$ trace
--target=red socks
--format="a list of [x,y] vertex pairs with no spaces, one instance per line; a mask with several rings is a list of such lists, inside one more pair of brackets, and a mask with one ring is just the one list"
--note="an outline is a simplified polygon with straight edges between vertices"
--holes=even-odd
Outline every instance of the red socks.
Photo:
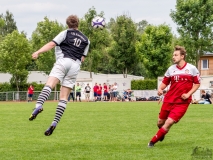
[[167,131],[163,128],[160,128],[157,133],[152,139],[151,142],[153,142],[155,144],[157,142],[169,132]]

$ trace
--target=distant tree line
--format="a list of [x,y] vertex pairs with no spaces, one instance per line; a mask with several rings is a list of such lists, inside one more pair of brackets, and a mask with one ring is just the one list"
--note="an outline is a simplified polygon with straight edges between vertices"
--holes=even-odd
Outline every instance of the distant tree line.
[[[126,78],[128,73],[139,76],[143,76],[147,79],[155,79],[159,76],[163,76],[166,70],[171,63],[172,52],[175,45],[184,45],[187,51],[187,61],[198,66],[198,60],[204,53],[213,51],[213,34],[212,30],[213,24],[213,0],[177,0],[176,9],[171,11],[170,16],[177,25],[177,29],[179,36],[173,34],[169,25],[166,24],[156,25],[149,24],[148,20],[142,20],[138,23],[134,22],[128,14],[124,14],[110,19],[105,29],[92,29],[91,24],[92,18],[96,16],[104,16],[104,12],[97,13],[96,9],[92,6],[83,17],[80,17],[80,24],[79,29],[89,38],[91,43],[88,56],[80,69],[91,72],[109,74],[123,73],[123,77]],[[13,74],[10,83],[15,85],[18,91],[21,84],[26,84],[28,75],[28,71],[43,71],[48,75],[55,61],[54,49],[41,55],[37,61],[31,60],[31,54],[38,49],[51,40],[61,31],[67,28],[65,24],[60,24],[57,20],[52,21],[45,17],[42,21],[37,23],[37,26],[29,39],[24,31],[18,31],[13,15],[10,11],[0,15],[0,72]]]

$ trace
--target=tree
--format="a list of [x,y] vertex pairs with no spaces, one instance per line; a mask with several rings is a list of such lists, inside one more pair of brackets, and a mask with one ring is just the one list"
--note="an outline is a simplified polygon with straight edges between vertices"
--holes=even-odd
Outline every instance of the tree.
[[5,24],[4,20],[1,18],[0,19],[0,28],[4,26]]
[[106,25],[106,26],[110,31],[112,27],[115,23],[115,19],[114,18],[110,18],[110,20]]
[[209,52],[213,51],[213,31],[212,33],[213,27],[213,1],[211,0],[177,0],[176,9],[177,10],[172,10],[170,15],[173,20],[178,26],[177,30],[180,35],[181,39],[181,43],[184,44],[185,47],[187,51],[187,59],[189,62],[198,66],[198,61],[201,55],[206,52],[211,51]]
[[137,64],[139,59],[137,54],[135,51],[135,44],[137,40],[137,32],[135,23],[132,20],[128,15],[121,15],[116,18],[115,23],[112,23],[111,30],[111,34],[114,41],[112,50],[110,54],[113,57],[112,62],[114,66],[119,72],[123,72],[124,78],[128,77],[127,76],[128,71],[131,71],[133,67]]
[[[108,48],[110,44],[110,38],[108,30],[104,29],[94,29],[91,27],[91,23],[92,19],[96,16],[100,16],[103,17],[104,15],[104,13],[102,12],[98,14],[95,9],[94,7],[93,7],[89,9],[89,10],[80,21],[80,25],[79,30],[80,30],[89,38],[90,42],[90,46],[87,58],[86,58],[84,63],[83,63],[81,68],[84,70],[90,71],[90,73],[93,71],[94,72],[100,72],[104,70],[103,66],[107,66],[109,63],[109,59],[103,57],[107,56],[106,57],[108,56]],[[92,74],[91,74],[90,74],[90,78],[92,78]],[[104,59],[105,61],[102,60]]]
[[4,36],[3,37],[10,33],[11,33],[15,30],[17,30],[16,22],[14,20],[12,12],[11,14],[7,9],[6,14],[6,15],[1,14],[0,17],[0,19],[4,20],[4,22],[2,26],[0,26],[0,35]]
[[[45,44],[51,41],[57,35],[66,28],[61,24],[60,24],[56,21],[51,21],[46,17],[44,17],[44,21],[39,22],[36,29],[33,33],[32,36],[32,40],[31,40],[34,51],[38,50],[40,48]],[[55,54],[54,50],[50,50],[50,51],[44,53],[39,56],[39,59],[36,60],[36,65],[37,63],[38,70],[43,71],[47,74],[49,74],[55,62]],[[31,67],[33,67],[32,65]]]
[[139,76],[148,77],[148,71],[145,67],[142,61],[140,60],[133,68],[129,73],[129,74]]
[[147,21],[145,20],[143,20],[141,21],[137,23],[136,22],[137,28],[137,32],[140,34],[142,34],[147,26],[149,25]]
[[156,78],[159,76],[163,75],[163,74],[170,64],[171,57],[172,41],[172,35],[171,30],[168,25],[163,24],[162,25],[156,26],[151,25],[147,26],[144,32],[141,37],[141,39],[136,45],[136,50],[138,54],[140,54],[144,65],[148,71],[148,77],[151,78]]
[[11,33],[12,34],[7,34],[7,35],[1,43],[0,46],[0,67],[2,72],[12,74],[12,78],[11,78],[10,82],[16,85],[17,89],[18,92],[19,90],[20,85],[26,83],[28,74],[28,72],[26,69],[27,64],[28,64],[31,59],[30,50],[31,52],[31,47],[29,43],[24,34],[21,34],[16,30]]
[[[3,19],[1,17],[0,20],[0,27],[1,29],[4,25],[5,24]],[[0,37],[0,43],[3,39],[3,38],[1,34]]]

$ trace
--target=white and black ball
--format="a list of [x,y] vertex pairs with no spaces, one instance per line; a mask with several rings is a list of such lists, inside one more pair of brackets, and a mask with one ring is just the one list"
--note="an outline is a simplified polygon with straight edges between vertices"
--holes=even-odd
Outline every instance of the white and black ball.
[[97,16],[93,18],[91,24],[93,28],[97,29],[98,28],[103,29],[105,26],[106,25],[105,20],[103,17]]

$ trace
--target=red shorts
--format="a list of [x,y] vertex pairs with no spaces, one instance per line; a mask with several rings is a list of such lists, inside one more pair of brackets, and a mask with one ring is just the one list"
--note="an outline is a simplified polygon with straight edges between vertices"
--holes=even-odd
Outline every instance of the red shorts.
[[177,123],[184,115],[188,108],[189,104],[187,103],[170,103],[164,102],[161,108],[161,110],[159,114],[159,119],[167,119],[168,117],[172,119]]

